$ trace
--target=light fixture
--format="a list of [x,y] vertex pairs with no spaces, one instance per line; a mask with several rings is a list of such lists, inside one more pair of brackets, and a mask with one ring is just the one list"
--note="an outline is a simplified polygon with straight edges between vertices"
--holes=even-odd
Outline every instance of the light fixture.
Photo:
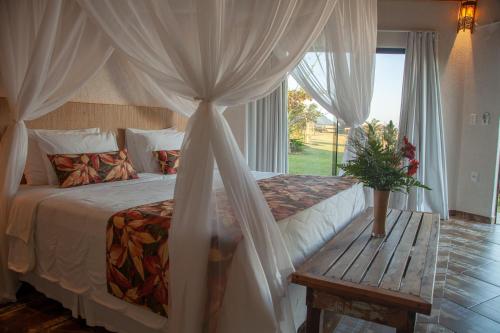
[[466,0],[461,2],[460,9],[459,13],[457,31],[458,33],[461,29],[463,31],[470,30],[472,34],[474,30],[475,17],[477,5],[477,0]]

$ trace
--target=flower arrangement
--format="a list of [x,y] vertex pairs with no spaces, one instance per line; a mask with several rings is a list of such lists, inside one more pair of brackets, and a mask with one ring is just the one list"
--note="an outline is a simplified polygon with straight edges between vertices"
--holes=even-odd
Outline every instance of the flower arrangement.
[[398,145],[397,130],[391,120],[387,126],[382,126],[376,121],[366,124],[365,128],[357,132],[354,138],[350,143],[350,148],[355,157],[354,159],[343,164],[341,166],[345,173],[358,179],[366,186],[379,191],[387,191],[406,192],[412,187],[418,187],[430,190],[429,187],[419,182],[414,176],[417,172],[419,167],[419,161],[415,159],[415,146],[410,143],[406,137],[404,137],[401,144]]
[[359,130],[350,142],[350,150],[356,157],[341,166],[346,175],[352,176],[360,180],[366,186],[374,189],[373,195],[374,199],[373,206],[374,221],[372,227],[372,237],[385,237],[385,226],[389,197],[391,192],[408,192],[411,187],[418,187],[430,190],[430,188],[420,182],[414,177],[418,170],[419,164],[415,153],[416,147],[410,143],[405,136],[399,144],[397,130],[392,122],[385,126],[381,126],[376,120],[366,124],[364,130]]

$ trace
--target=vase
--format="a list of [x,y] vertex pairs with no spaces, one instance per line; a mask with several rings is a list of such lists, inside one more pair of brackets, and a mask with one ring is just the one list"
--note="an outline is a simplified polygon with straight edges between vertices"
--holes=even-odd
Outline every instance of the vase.
[[390,191],[386,191],[374,190],[374,220],[372,230],[372,236],[380,238],[385,236],[385,229],[387,212],[388,204],[390,193]]

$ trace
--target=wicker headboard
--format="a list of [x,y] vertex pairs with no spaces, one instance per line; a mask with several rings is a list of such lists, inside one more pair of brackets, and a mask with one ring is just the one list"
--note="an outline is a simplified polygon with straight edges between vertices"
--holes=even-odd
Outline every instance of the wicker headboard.
[[[99,127],[104,130],[110,130],[116,132],[119,146],[123,147],[125,142],[124,133],[124,128],[159,129],[173,127],[183,128],[185,123],[182,117],[167,109],[155,107],[104,104],[68,102],[57,110],[45,116],[27,123],[28,128],[55,129],[75,129],[82,128]],[[0,98],[0,127],[2,132],[8,121],[8,104],[5,98]]]

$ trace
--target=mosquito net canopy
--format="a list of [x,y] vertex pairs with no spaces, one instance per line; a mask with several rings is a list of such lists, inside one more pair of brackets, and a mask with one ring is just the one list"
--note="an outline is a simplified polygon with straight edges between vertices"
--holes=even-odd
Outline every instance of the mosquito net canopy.
[[190,117],[181,153],[182,164],[177,177],[175,193],[175,213],[169,237],[170,272],[169,283],[169,328],[174,332],[193,332],[201,330],[206,293],[207,258],[211,239],[214,235],[220,236],[223,217],[220,207],[228,204],[243,233],[242,247],[248,266],[248,274],[256,282],[258,301],[265,313],[260,324],[263,332],[290,331],[294,329],[286,301],[287,277],[294,269],[272,214],[238,147],[230,129],[221,112],[226,106],[244,103],[270,93],[298,63],[323,30],[337,4],[337,0],[241,1],[237,0],[68,0],[6,0],[0,2],[0,73],[3,84],[6,88],[12,122],[3,136],[0,147],[0,297],[7,299],[14,297],[16,281],[7,268],[7,253],[5,229],[11,200],[16,194],[22,175],[27,152],[27,132],[24,122],[47,114],[69,100],[74,92],[95,74],[115,50],[126,56],[142,85],[170,109]]

